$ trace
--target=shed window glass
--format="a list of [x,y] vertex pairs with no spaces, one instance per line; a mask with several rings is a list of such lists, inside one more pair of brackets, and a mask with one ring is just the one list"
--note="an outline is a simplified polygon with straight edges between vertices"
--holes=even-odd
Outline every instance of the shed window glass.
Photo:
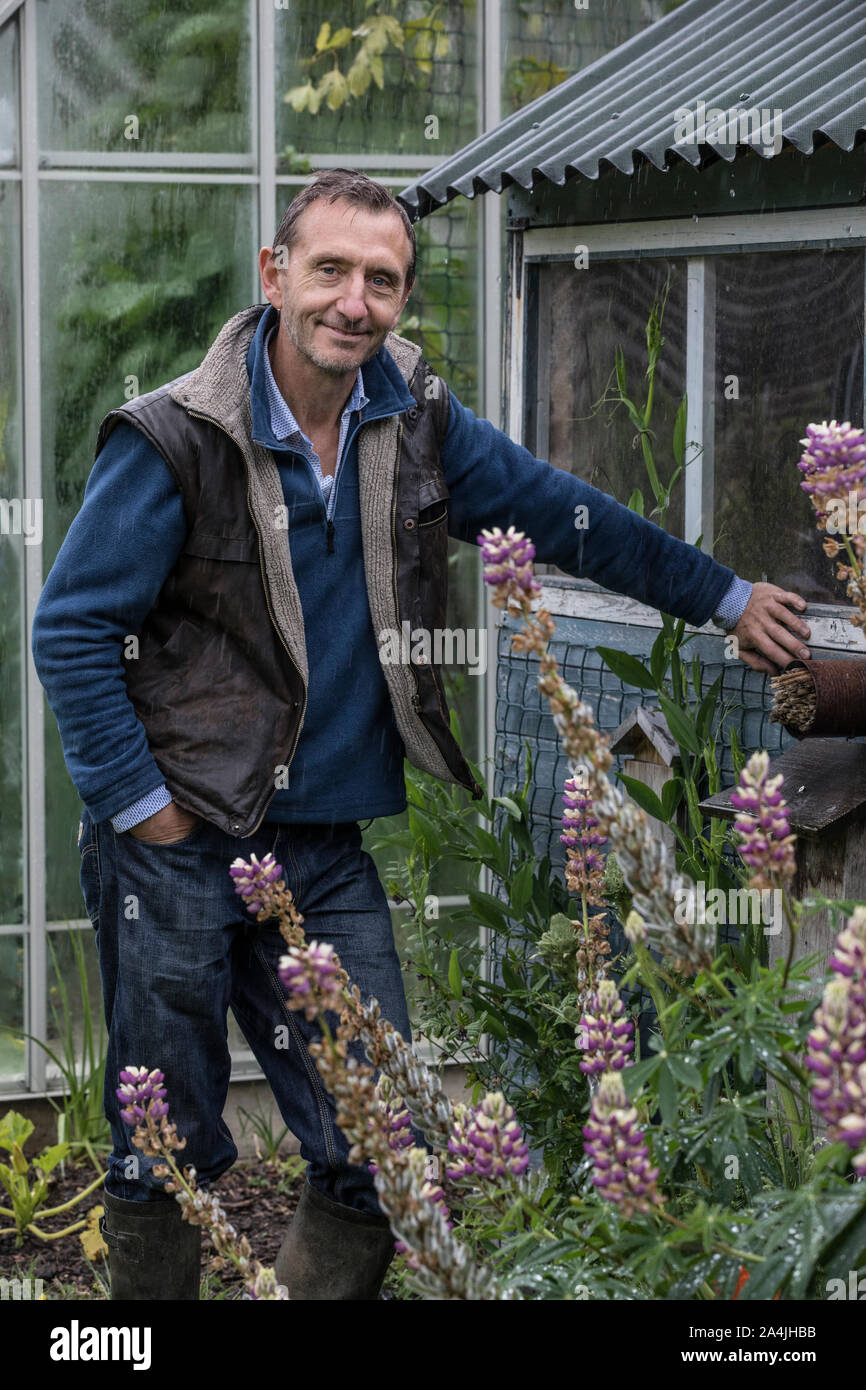
[[[657,365],[650,428],[655,432],[654,457],[661,480],[666,485],[675,471],[672,443],[676,412],[685,393],[686,260],[591,261],[588,268],[578,270],[572,261],[546,263],[538,269],[538,356],[530,396],[528,447],[544,458],[626,503],[636,489],[642,492],[646,516],[655,508],[639,436],[623,404],[616,404],[616,350],[623,348],[627,393],[642,409],[647,399],[646,325],[656,296],[660,302],[668,285],[662,325],[665,342]],[[683,524],[683,474],[673,492],[665,529],[681,537]]]
[[715,272],[715,557],[749,581],[766,580],[798,591],[811,602],[844,603],[844,587],[834,579],[835,566],[824,554],[810,501],[800,486],[802,476],[796,466],[807,423],[833,419],[863,424],[863,251],[846,249],[746,254],[714,258]]

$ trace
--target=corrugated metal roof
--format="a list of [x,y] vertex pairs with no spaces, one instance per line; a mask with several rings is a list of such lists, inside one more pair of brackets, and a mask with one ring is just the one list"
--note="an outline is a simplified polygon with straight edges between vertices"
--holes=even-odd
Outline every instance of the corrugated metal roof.
[[[560,185],[579,175],[595,180],[608,165],[631,175],[640,156],[665,171],[678,156],[697,167],[710,149],[730,162],[738,155],[735,123],[741,111],[781,112],[778,126],[770,116],[756,153],[767,158],[787,143],[810,155],[823,136],[849,152],[866,131],[866,0],[688,0],[685,5],[587,67],[436,166],[398,195],[412,217],[420,218],[460,194],[467,197],[517,184],[529,191],[544,179]],[[674,139],[690,132],[677,122],[675,111],[686,107],[699,118],[698,102],[732,115],[730,128],[706,118],[693,143]]]

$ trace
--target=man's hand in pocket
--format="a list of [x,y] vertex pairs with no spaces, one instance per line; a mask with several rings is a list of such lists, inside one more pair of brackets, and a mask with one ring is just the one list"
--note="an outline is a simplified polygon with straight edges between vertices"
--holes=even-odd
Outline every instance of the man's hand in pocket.
[[127,833],[143,842],[168,844],[178,842],[186,838],[201,821],[201,817],[184,809],[173,801],[158,812],[135,825]]

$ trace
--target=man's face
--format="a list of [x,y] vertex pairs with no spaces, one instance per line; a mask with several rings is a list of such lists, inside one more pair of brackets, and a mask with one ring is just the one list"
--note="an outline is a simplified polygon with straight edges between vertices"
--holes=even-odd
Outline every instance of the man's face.
[[332,203],[319,199],[306,210],[297,226],[299,235],[288,256],[287,268],[278,272],[267,296],[280,311],[282,328],[299,354],[326,372],[340,374],[354,371],[375,355],[398,320],[409,293],[405,283],[411,250],[403,223],[396,212],[374,213],[341,200]]

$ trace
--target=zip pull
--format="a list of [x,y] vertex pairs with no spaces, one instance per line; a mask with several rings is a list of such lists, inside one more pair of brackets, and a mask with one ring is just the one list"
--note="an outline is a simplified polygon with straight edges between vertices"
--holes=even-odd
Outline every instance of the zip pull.
[[327,519],[327,533],[328,547],[327,554],[334,554],[334,525],[332,519]]

